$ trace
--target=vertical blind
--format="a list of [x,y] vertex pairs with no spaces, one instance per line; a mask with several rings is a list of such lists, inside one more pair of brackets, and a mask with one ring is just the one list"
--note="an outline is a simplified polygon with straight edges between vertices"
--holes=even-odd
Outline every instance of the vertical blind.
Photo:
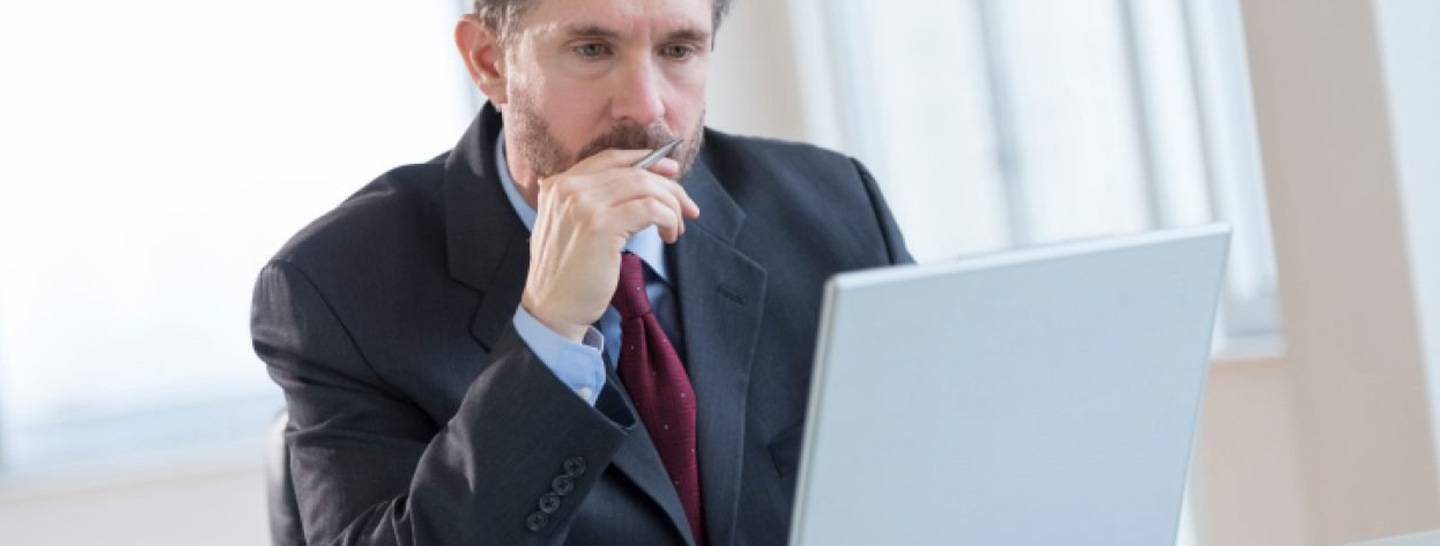
[[1235,234],[1222,313],[1222,349],[1259,341],[1272,343],[1279,338],[1275,272],[1237,4],[1232,0],[837,0],[826,3],[833,74],[838,74],[838,113],[847,146],[874,168],[915,254],[922,262],[1009,247],[1223,221],[1234,224]]

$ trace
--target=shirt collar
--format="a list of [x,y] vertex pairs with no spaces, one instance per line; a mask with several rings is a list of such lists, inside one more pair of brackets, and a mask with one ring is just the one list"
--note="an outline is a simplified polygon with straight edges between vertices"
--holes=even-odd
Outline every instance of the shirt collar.
[[[528,231],[533,231],[537,215],[536,209],[526,202],[516,187],[509,170],[505,147],[505,134],[503,128],[497,137],[495,152],[498,177],[509,203],[520,218]],[[660,279],[669,282],[664,260],[664,242],[658,234],[658,228],[652,225],[630,237],[625,246],[625,250],[637,255]]]

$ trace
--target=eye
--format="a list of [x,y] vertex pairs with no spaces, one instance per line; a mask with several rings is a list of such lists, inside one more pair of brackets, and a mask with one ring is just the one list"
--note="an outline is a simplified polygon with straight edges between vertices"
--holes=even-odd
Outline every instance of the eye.
[[672,59],[681,60],[685,59],[692,55],[693,49],[687,45],[671,45],[662,47],[661,54]]
[[601,43],[591,42],[574,47],[574,51],[581,56],[587,58],[598,58],[608,53],[608,47]]

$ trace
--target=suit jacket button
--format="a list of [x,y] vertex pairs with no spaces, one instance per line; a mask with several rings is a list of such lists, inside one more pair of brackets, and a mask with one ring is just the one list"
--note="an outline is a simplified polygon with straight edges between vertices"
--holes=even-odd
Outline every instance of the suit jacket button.
[[537,532],[548,524],[549,520],[549,516],[540,512],[533,512],[527,517],[526,524],[528,529],[533,532]]
[[573,478],[583,476],[587,469],[586,460],[582,457],[577,456],[570,458],[564,462],[564,469],[565,473]]
[[557,511],[561,504],[561,498],[555,493],[552,492],[544,494],[539,500],[538,505],[539,510],[545,514],[552,514]]
[[552,481],[552,488],[553,492],[561,496],[565,496],[573,492],[575,485],[573,479],[567,475],[561,475],[555,477]]

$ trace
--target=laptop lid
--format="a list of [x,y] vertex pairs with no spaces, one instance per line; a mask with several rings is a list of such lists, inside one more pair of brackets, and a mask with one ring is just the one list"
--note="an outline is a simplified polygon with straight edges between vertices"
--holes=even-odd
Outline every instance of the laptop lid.
[[791,546],[910,544],[1021,545],[1092,544],[1127,546],[1174,544],[1229,240],[1229,227],[1214,225],[1002,252],[941,264],[896,267],[838,275],[827,284],[791,533]]

